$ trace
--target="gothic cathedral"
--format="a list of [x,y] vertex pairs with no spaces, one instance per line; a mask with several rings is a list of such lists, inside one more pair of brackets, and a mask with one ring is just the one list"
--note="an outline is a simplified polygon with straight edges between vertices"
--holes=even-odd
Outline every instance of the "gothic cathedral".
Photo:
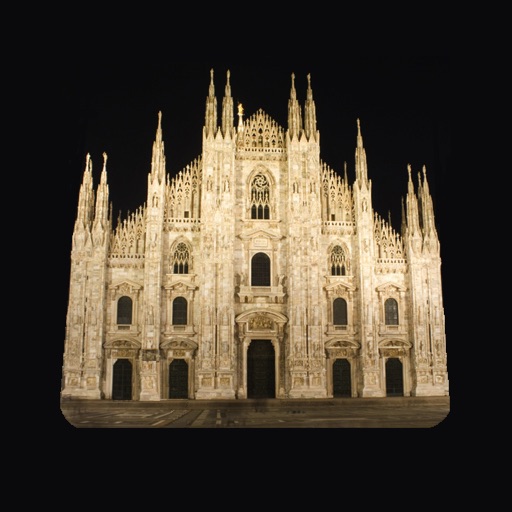
[[87,154],[72,241],[69,297],[63,363],[61,398],[155,401],[173,399],[321,398],[344,397],[441,396],[449,395],[440,249],[425,166],[417,175],[416,188],[409,165],[406,197],[402,204],[401,234],[374,211],[361,126],[357,120],[354,183],[348,184],[346,165],[343,177],[322,162],[310,76],[304,106],[299,104],[292,74],[286,131],[261,109],[245,119],[242,105],[234,106],[228,70],[219,124],[213,69],[206,104],[201,154],[172,179],[167,173],[160,112],[154,140],[146,203],[114,225],[109,200],[106,154],[98,187],[93,188],[92,161]]

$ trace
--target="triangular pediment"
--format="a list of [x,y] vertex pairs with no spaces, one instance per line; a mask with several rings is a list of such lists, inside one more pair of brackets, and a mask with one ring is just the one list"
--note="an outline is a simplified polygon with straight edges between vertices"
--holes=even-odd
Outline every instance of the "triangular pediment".
[[110,290],[120,290],[125,291],[128,293],[132,293],[141,289],[142,289],[142,285],[131,280],[127,279],[111,284],[109,287]]
[[108,341],[104,344],[104,348],[115,349],[128,349],[137,350],[141,348],[141,343],[136,339],[132,337],[128,337],[125,335],[120,335],[116,339],[112,339]]
[[394,339],[386,339],[379,342],[379,348],[385,348],[406,349],[411,349],[412,347],[411,343],[407,341]]
[[161,343],[160,348],[165,349],[171,349],[192,350],[196,350],[198,347],[197,343],[187,338],[183,337],[174,337],[173,339],[165,341]]
[[348,283],[341,281],[333,283],[332,283],[324,287],[326,291],[336,291],[341,292],[346,290],[349,291],[355,291],[356,287]]
[[239,239],[245,240],[257,238],[266,238],[275,240],[279,240],[285,237],[279,233],[269,230],[259,228],[255,228],[244,233],[239,235]]
[[187,290],[194,290],[198,287],[197,286],[189,281],[184,279],[180,279],[178,280],[173,282],[169,282],[165,284],[165,289],[178,290],[182,291]]
[[389,293],[396,292],[401,291],[399,292],[404,292],[408,289],[402,285],[391,282],[386,282],[376,288],[377,291],[380,292]]
[[325,343],[325,348],[328,349],[340,348],[359,349],[361,345],[357,342],[352,340],[345,340],[337,337],[330,340]]
[[288,319],[286,316],[278,312],[269,310],[264,310],[257,308],[246,311],[237,316],[235,320],[238,323],[248,322],[252,319],[257,318],[266,318],[270,319],[275,322],[282,324],[287,323]]

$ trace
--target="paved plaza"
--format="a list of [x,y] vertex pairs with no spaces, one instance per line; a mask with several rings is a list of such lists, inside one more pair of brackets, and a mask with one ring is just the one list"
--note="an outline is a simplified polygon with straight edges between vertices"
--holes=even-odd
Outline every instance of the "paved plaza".
[[450,411],[450,397],[389,397],[377,398],[292,399],[202,400],[169,400],[154,402],[69,399],[60,401],[61,412],[71,427],[80,428],[191,428],[199,429],[232,428],[428,428],[434,428],[446,421]]

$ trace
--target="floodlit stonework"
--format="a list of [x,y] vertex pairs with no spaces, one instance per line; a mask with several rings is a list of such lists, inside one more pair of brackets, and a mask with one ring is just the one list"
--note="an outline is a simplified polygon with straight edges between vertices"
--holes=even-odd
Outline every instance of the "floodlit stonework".
[[262,109],[245,119],[242,105],[235,110],[228,71],[219,122],[212,69],[206,107],[202,153],[173,178],[168,174],[159,112],[147,189],[147,202],[114,226],[109,200],[106,154],[99,184],[93,187],[92,162],[87,154],[72,242],[69,298],[63,364],[62,398],[150,400],[187,399],[303,398],[413,396],[444,396],[449,394],[440,250],[425,167],[418,173],[415,187],[412,168],[408,169],[408,190],[402,209],[401,234],[372,209],[372,184],[369,178],[361,127],[357,121],[354,183],[322,163],[310,76],[304,107],[298,103],[293,74],[288,109],[288,129],[283,129]]

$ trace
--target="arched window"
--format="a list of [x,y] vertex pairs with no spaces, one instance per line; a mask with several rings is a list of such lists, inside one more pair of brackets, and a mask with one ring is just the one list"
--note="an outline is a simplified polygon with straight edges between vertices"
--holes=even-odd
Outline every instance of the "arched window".
[[268,255],[264,253],[258,253],[253,256],[251,263],[251,286],[271,286],[271,282],[270,275],[271,277],[270,266],[270,259]]
[[346,275],[347,266],[345,252],[341,246],[336,246],[332,249],[330,258],[331,270],[331,275],[337,276]]
[[127,296],[123,296],[119,298],[117,306],[117,324],[121,324],[128,325],[132,324],[132,317],[133,303],[131,298]]
[[398,325],[398,304],[396,300],[392,298],[390,298],[385,301],[385,325]]
[[187,325],[187,302],[185,298],[181,297],[176,297],[173,302],[172,321],[173,325]]
[[267,178],[263,174],[258,174],[253,178],[251,185],[251,219],[270,219],[270,186]]
[[333,325],[348,325],[347,314],[347,303],[345,299],[341,298],[336,298],[333,303]]
[[180,241],[177,246],[173,256],[173,274],[189,274],[189,263],[190,257],[189,250],[186,244]]

